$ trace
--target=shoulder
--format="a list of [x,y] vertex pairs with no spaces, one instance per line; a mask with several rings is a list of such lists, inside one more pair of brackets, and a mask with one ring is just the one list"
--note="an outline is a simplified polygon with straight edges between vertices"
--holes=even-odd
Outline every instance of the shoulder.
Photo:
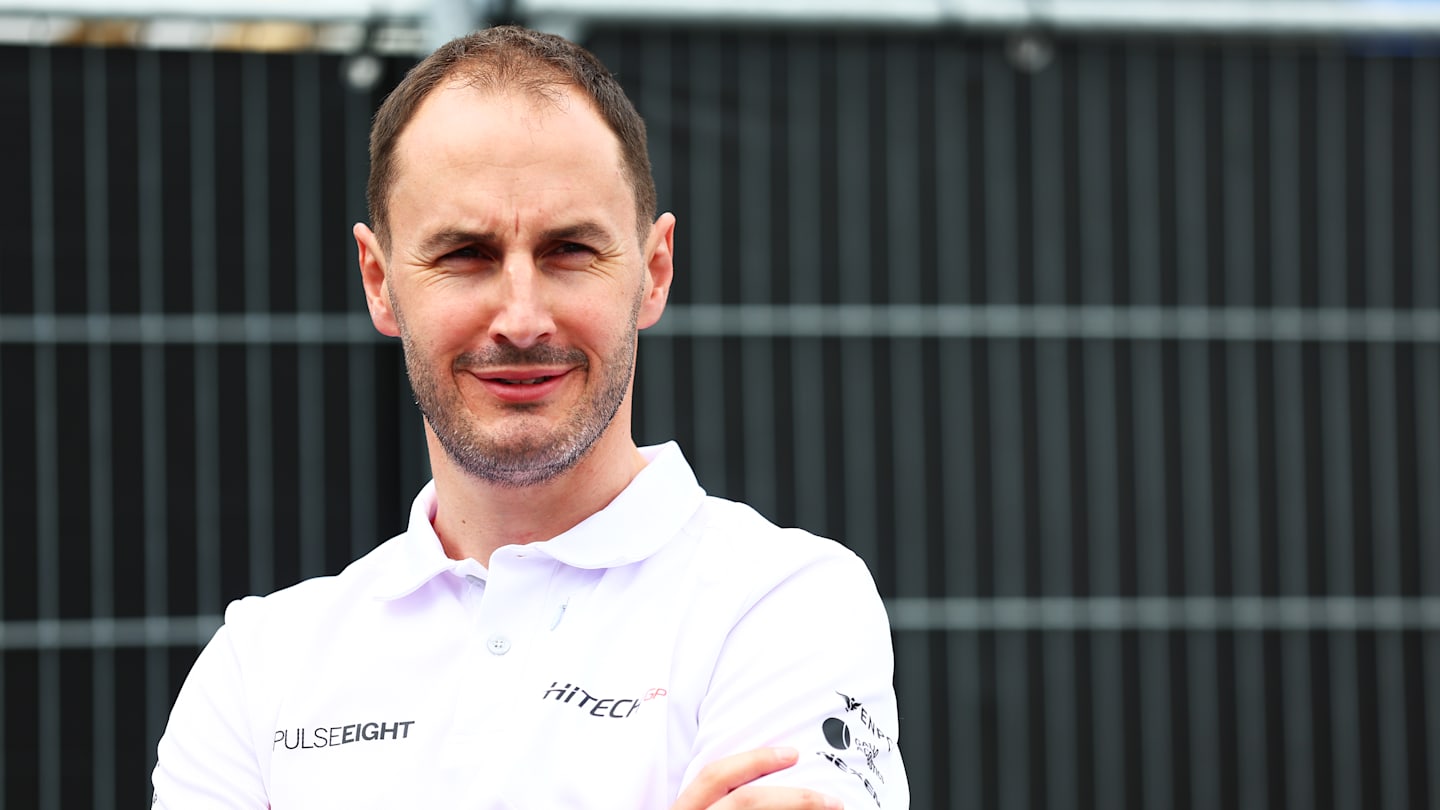
[[859,563],[859,559],[854,553],[837,541],[816,535],[803,529],[779,527],[747,504],[715,497],[707,496],[687,527],[687,532],[701,537],[703,553],[731,558],[750,566],[757,564],[782,568],[828,561],[846,561]]
[[224,624],[234,643],[241,646],[284,647],[307,648],[317,634],[333,632],[337,622],[364,616],[367,606],[379,604],[376,595],[386,572],[402,563],[404,534],[383,543],[335,575],[311,578],[263,596],[249,596],[231,602],[225,611]]
[[825,593],[856,593],[879,600],[873,578],[864,561],[841,543],[800,529],[778,527],[748,505],[708,496],[685,529],[692,542],[699,576],[704,580],[736,593],[748,593],[751,598],[761,598],[777,589],[815,591],[818,598]]

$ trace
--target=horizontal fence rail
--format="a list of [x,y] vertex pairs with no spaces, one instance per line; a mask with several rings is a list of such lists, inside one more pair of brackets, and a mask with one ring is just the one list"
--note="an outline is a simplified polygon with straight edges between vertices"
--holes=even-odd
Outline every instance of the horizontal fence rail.
[[[1090,306],[789,304],[691,305],[670,305],[662,321],[645,334],[652,336],[950,338],[1102,340],[1178,340],[1185,341],[1440,344],[1440,310],[1284,309],[1127,306]],[[335,344],[370,343],[382,340],[365,314],[253,314],[25,315],[0,316],[0,344]]]

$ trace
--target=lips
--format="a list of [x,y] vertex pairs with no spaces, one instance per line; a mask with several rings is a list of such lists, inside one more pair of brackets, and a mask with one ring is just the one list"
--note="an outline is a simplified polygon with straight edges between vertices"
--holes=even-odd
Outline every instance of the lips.
[[488,393],[503,402],[517,404],[537,403],[558,390],[570,373],[570,369],[515,369],[498,371],[474,372],[474,376],[480,381]]

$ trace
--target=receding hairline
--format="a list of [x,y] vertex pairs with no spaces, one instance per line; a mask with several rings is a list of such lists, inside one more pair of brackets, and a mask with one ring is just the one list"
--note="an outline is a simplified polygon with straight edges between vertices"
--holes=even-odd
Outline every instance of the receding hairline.
[[472,54],[453,64],[420,98],[393,138],[384,198],[381,202],[384,217],[375,217],[376,234],[385,253],[389,255],[391,246],[390,205],[404,166],[402,155],[406,137],[429,103],[442,92],[469,89],[488,97],[510,96],[527,100],[537,109],[549,106],[561,112],[568,112],[576,101],[601,123],[613,146],[619,177],[627,188],[635,209],[637,238],[643,248],[656,212],[647,210],[629,166],[626,143],[612,125],[588,89],[561,70],[529,55],[511,53],[487,54]]
[[428,105],[443,92],[474,90],[483,98],[513,98],[530,104],[532,109],[545,113],[547,108],[562,114],[571,114],[576,110],[587,111],[611,141],[615,172],[619,181],[624,184],[635,209],[637,239],[643,248],[652,223],[651,212],[641,210],[638,191],[625,164],[624,146],[619,136],[611,129],[595,103],[581,87],[557,74],[557,80],[538,86],[503,85],[496,83],[468,81],[451,76],[439,80],[416,106],[414,112],[396,137],[391,156],[392,179],[386,186],[384,233],[378,234],[387,256],[390,250],[390,205],[407,164],[404,158],[407,135],[412,131],[415,121],[422,117]]

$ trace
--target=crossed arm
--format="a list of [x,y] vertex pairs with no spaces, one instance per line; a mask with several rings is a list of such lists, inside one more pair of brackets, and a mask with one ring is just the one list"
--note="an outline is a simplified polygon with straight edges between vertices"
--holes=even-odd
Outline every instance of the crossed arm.
[[798,752],[792,748],[761,748],[722,758],[704,767],[693,782],[681,793],[671,810],[840,810],[844,807],[839,799],[808,789],[787,787],[754,785],[750,783],[762,776],[789,768],[798,761]]

